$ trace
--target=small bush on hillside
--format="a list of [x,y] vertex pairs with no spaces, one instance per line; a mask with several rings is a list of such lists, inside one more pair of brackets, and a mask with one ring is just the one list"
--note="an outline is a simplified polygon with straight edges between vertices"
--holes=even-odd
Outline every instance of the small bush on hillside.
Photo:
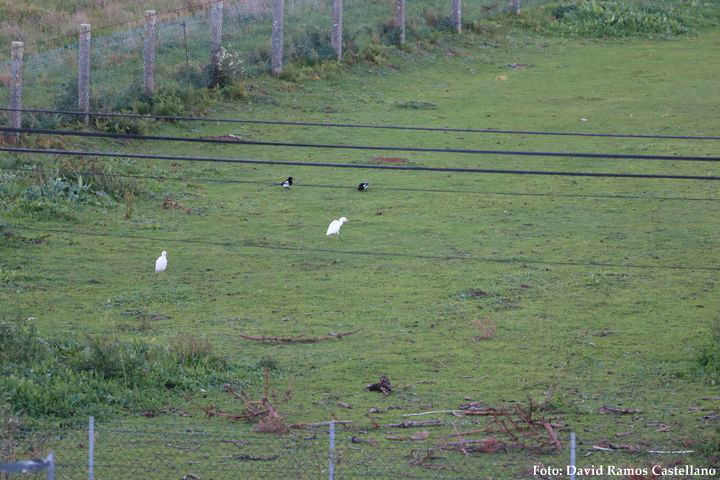
[[201,66],[196,64],[184,63],[177,68],[175,75],[175,79],[179,85],[192,87],[195,88],[207,88],[211,83],[212,78],[208,76],[208,72]]
[[300,65],[313,65],[326,60],[336,59],[336,54],[331,42],[330,33],[325,29],[321,29],[317,25],[307,30],[292,36],[292,42],[288,54],[289,58]]
[[[395,25],[394,19],[380,24],[378,27],[378,32],[379,38],[382,43],[386,45],[399,45],[400,43],[401,29]],[[407,35],[407,26],[406,24],[406,37]]]
[[637,36],[660,37],[668,37],[686,34],[690,32],[694,17],[685,11],[676,8],[671,4],[660,2],[648,2],[644,4],[630,3],[611,0],[583,0],[575,3],[547,6],[525,12],[519,19],[520,24],[542,33],[573,37],[584,37],[595,38]]
[[378,44],[370,44],[361,50],[359,57],[360,60],[374,65],[385,65],[389,59],[389,55],[392,47]]
[[188,367],[197,366],[213,366],[213,368],[225,368],[227,365],[224,359],[214,354],[212,344],[208,339],[189,334],[181,334],[174,338],[170,345],[170,351],[174,353],[177,359],[180,364]]
[[12,363],[29,363],[35,361],[41,361],[46,357],[47,351],[47,344],[38,337],[37,331],[34,325],[26,323],[21,320],[13,321],[0,321],[0,365]]
[[220,89],[220,92],[225,99],[232,100],[241,100],[247,97],[247,91],[244,84],[237,82],[225,86]]

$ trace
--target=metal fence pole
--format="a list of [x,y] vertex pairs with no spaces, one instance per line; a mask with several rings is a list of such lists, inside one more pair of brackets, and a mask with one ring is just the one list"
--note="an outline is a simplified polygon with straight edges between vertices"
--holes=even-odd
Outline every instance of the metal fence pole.
[[399,44],[404,44],[406,36],[406,0],[395,0],[395,27],[399,29]]
[[[81,24],[80,29],[78,61],[78,106],[81,112],[90,112],[90,93],[91,71],[91,24]],[[85,124],[89,124],[89,115],[85,115],[84,120]]]
[[155,10],[145,10],[145,27],[143,73],[144,89],[146,94],[154,94],[156,89],[155,80],[156,43],[156,21],[157,19]]
[[453,0],[452,5],[452,21],[454,28],[457,33],[462,33],[462,0]]
[[48,463],[46,471],[46,480],[55,480],[55,458],[54,453],[50,453],[47,458]]
[[[24,42],[11,42],[11,63],[10,96],[10,103],[9,108],[14,109],[9,114],[11,128],[21,128],[22,122],[22,107],[23,81],[23,66]],[[16,133],[14,138],[19,139],[21,133]]]
[[329,480],[334,480],[335,460],[335,426],[334,421],[329,421],[329,450],[328,461],[329,465],[328,468]]
[[95,436],[94,420],[94,416],[89,416],[88,435],[88,480],[94,480],[94,458]]
[[575,480],[575,474],[576,452],[576,436],[575,432],[570,432],[570,459],[571,471],[570,480]]
[[520,0],[511,0],[511,9],[513,14],[518,15],[520,12]]
[[333,0],[332,24],[331,43],[333,48],[335,49],[338,61],[340,61],[342,57],[343,20],[343,0]]
[[210,54],[212,67],[215,73],[219,72],[220,64],[219,54],[220,52],[222,39],[223,19],[223,0],[214,2],[211,8],[211,41]]
[[272,74],[276,76],[282,72],[283,66],[283,53],[284,31],[284,0],[273,0],[273,13],[272,36]]

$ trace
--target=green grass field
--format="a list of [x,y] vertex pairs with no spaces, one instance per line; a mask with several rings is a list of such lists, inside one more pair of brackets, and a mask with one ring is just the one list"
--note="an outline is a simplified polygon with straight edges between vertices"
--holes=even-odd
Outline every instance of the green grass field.
[[[183,333],[208,338],[219,353],[248,368],[243,388],[258,399],[263,392],[258,363],[272,364],[272,386],[279,391],[292,390],[292,398],[278,407],[289,423],[353,420],[352,435],[380,440],[378,448],[362,447],[375,463],[401,472],[392,476],[441,474],[451,478],[521,478],[534,463],[565,466],[568,453],[534,455],[513,450],[490,455],[443,451],[445,474],[407,465],[411,449],[441,445],[454,431],[473,429],[466,420],[442,414],[419,417],[445,420],[424,442],[388,444],[384,437],[399,432],[369,426],[401,421],[405,413],[454,409],[469,399],[493,406],[549,400],[545,415],[563,424],[562,441],[574,430],[585,449],[604,440],[651,450],[692,450],[696,453],[659,456],[619,451],[578,455],[578,465],[718,464],[717,424],[701,418],[718,409],[719,387],[697,371],[697,357],[711,342],[710,331],[720,308],[718,290],[720,198],[716,182],[397,172],[317,168],[138,162],[142,171],[192,178],[181,182],[144,182],[129,220],[124,205],[103,209],[66,207],[75,220],[62,221],[6,205],[4,221],[41,230],[10,229],[16,235],[47,240],[36,246],[6,236],[0,244],[2,272],[0,311],[6,318],[32,318],[42,335],[99,335],[164,345]],[[268,119],[534,130],[717,135],[717,29],[673,41],[633,40],[594,42],[552,39],[503,28],[491,44],[474,35],[453,40],[441,36],[433,49],[394,54],[384,66],[357,65],[296,84],[261,77],[247,82],[251,100],[223,105],[211,115]],[[205,122],[159,126],[160,134],[196,136],[238,135],[246,139],[378,145],[649,154],[717,155],[717,142],[246,126]],[[716,163],[532,158],[158,143],[89,141],[76,144],[102,150],[347,163],[375,163],[375,155],[404,158],[408,165],[720,176]],[[158,398],[156,418],[145,418],[133,407],[98,412],[104,426],[223,428],[230,420],[204,417],[206,406],[237,413],[243,405],[218,387]],[[321,335],[361,329],[345,339],[309,344],[263,345],[238,335]],[[396,390],[387,398],[363,388],[387,374]],[[329,221],[346,215],[341,240],[324,236]],[[476,321],[484,319],[497,327],[492,339],[477,340]],[[604,405],[640,409],[631,415],[600,415],[596,411]],[[168,271],[156,277],[152,264],[162,250],[168,250]],[[160,208],[167,194],[195,213]],[[348,462],[342,478],[360,478],[364,467]],[[274,185],[290,175],[296,180],[290,192]],[[250,424],[238,423],[234,434],[252,436]],[[405,102],[428,102],[430,109],[400,108]],[[355,455],[343,431],[341,443],[348,459]],[[58,456],[79,454],[61,441]],[[262,444],[279,445],[285,437],[266,436]],[[369,414],[368,409],[402,406],[401,410]],[[371,182],[367,193],[354,190],[359,181]],[[131,454],[151,456],[152,444]],[[234,184],[204,182],[208,179],[246,181]],[[43,233],[41,229],[64,229],[78,233]]]

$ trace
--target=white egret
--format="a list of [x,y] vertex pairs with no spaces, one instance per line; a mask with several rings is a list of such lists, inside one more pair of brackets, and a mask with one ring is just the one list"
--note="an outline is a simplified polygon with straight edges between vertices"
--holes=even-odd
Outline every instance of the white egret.
[[157,258],[155,265],[155,272],[158,273],[165,271],[165,270],[167,266],[167,253],[166,251],[162,251],[161,256]]
[[364,183],[360,183],[357,188],[358,190],[359,191],[363,191],[368,189],[369,185],[369,183],[367,182],[362,182]]
[[292,186],[293,182],[293,178],[290,176],[281,184],[283,188],[288,189]]
[[349,220],[345,216],[340,218],[332,221],[329,226],[326,235],[328,236],[333,235],[337,235],[340,239],[340,229],[343,224]]

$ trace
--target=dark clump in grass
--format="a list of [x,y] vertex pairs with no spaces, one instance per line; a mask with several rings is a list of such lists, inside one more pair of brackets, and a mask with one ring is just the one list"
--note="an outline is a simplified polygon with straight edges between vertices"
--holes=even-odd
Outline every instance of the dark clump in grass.
[[412,101],[399,102],[395,104],[396,107],[405,109],[416,110],[433,110],[437,108],[437,105],[431,102],[424,101],[410,100]]
[[82,338],[62,337],[51,339],[41,338],[32,324],[16,320],[0,320],[0,391],[5,392],[6,402],[14,413],[22,414],[35,420],[50,419],[69,419],[89,414],[98,415],[158,408],[202,388],[218,387],[229,382],[239,382],[243,376],[240,367],[215,354],[209,341],[189,335],[178,336],[167,346],[103,337],[86,336]]

